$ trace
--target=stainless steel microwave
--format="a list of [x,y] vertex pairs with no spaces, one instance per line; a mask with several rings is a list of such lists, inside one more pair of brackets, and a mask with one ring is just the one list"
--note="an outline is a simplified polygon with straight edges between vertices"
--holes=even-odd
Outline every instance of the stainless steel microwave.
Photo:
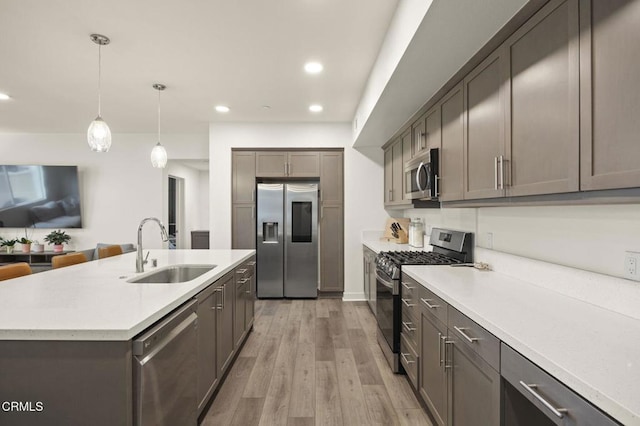
[[406,162],[404,172],[404,178],[405,198],[416,200],[437,200],[439,194],[438,189],[438,181],[439,149],[433,148]]

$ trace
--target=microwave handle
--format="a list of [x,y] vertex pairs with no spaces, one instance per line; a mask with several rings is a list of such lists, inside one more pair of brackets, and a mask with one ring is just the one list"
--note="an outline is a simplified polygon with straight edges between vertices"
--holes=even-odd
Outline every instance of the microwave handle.
[[416,172],[416,184],[419,191],[424,191],[425,189],[426,188],[422,188],[420,182],[420,174],[422,169],[426,167],[425,166],[424,162],[421,162]]

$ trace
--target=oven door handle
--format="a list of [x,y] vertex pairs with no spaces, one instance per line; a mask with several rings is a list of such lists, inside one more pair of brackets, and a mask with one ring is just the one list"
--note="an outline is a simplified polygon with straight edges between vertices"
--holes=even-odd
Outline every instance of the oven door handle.
[[375,273],[377,280],[386,287],[392,290],[392,295],[398,295],[399,293],[399,286],[393,282],[388,281],[383,277],[381,276],[377,270],[376,269]]

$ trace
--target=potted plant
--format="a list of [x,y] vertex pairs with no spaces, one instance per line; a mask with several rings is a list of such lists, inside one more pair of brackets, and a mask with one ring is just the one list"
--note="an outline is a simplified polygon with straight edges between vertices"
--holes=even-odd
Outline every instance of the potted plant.
[[8,253],[12,253],[14,249],[15,244],[17,243],[17,240],[13,239],[9,239],[7,240],[2,240],[0,243],[1,246],[6,247],[7,254]]
[[22,239],[17,240],[22,246],[22,252],[25,253],[29,253],[31,250],[31,245],[32,241],[25,237],[20,238]]
[[50,231],[50,233],[44,237],[44,241],[48,242],[50,244],[54,245],[54,252],[63,252],[63,244],[68,243],[69,240],[71,240],[71,236],[67,235],[65,231],[60,230]]

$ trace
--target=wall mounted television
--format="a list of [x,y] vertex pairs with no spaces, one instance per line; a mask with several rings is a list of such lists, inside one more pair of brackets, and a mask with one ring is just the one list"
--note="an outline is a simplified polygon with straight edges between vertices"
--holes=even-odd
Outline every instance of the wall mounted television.
[[0,228],[82,228],[78,173],[77,166],[25,165],[0,165]]

